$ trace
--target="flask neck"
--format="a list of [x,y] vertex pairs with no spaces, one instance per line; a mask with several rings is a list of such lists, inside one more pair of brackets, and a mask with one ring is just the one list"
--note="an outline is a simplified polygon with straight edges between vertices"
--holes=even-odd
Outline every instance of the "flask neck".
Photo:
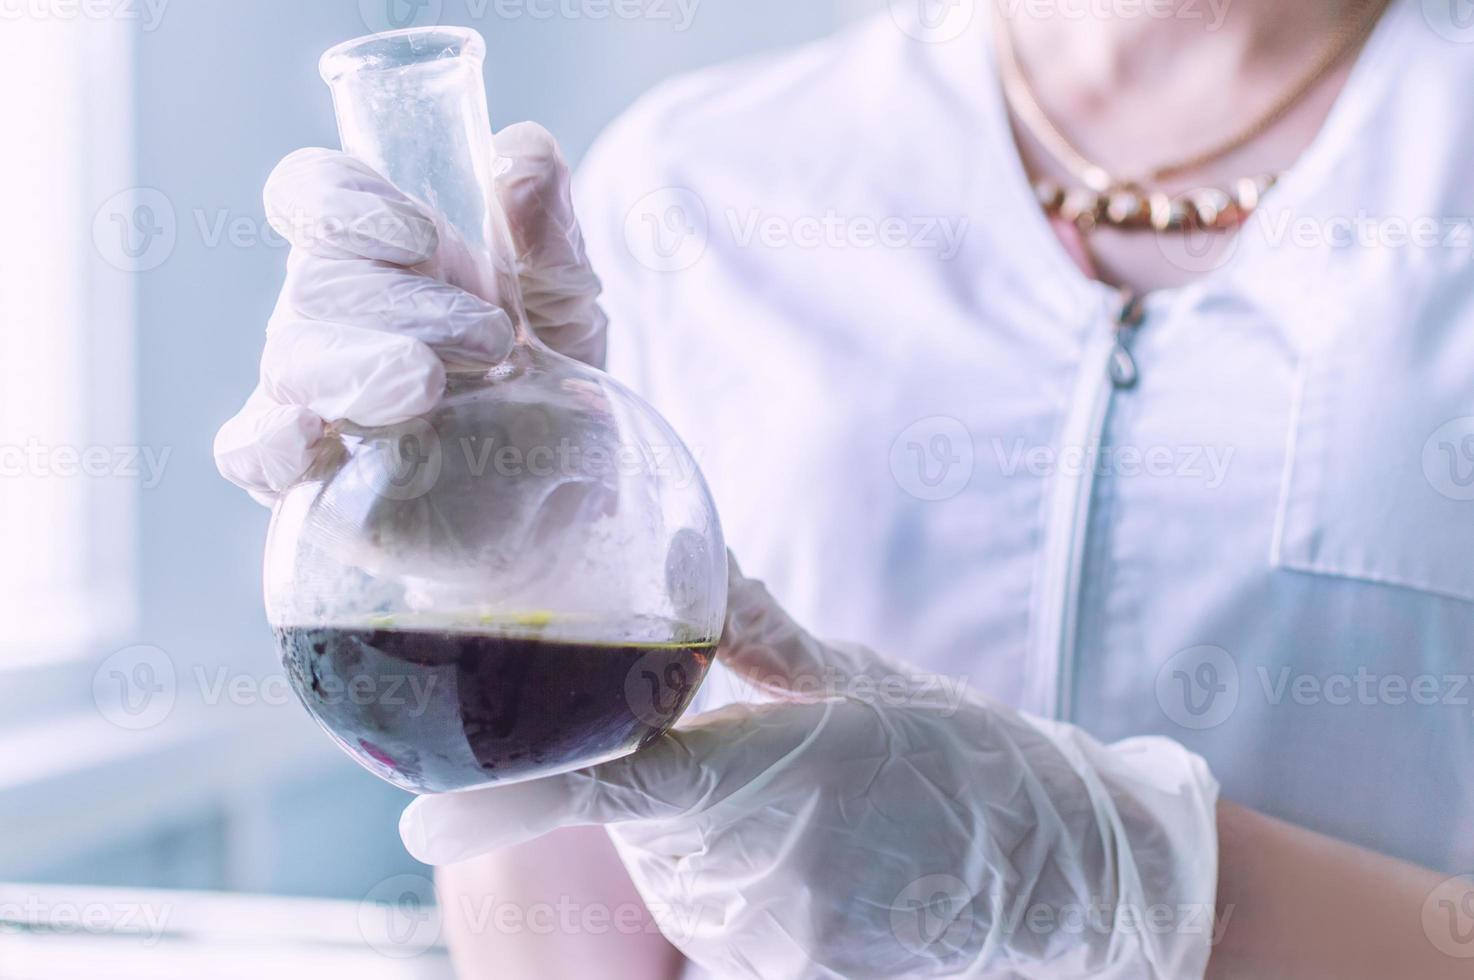
[[322,75],[331,88],[343,151],[365,162],[406,194],[440,213],[471,252],[478,282],[462,284],[503,306],[517,327],[519,343],[532,341],[517,273],[517,257],[508,223],[495,191],[497,158],[492,135],[483,78],[484,42],[476,31],[458,28],[423,28],[366,37],[340,45],[323,56]]

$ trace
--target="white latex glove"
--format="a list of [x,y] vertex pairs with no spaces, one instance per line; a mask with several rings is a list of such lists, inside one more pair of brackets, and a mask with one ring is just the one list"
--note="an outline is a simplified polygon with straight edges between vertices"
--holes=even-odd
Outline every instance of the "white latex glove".
[[[292,244],[286,281],[268,326],[259,383],[242,410],[220,429],[214,447],[220,473],[266,503],[298,480],[333,442],[327,426],[341,419],[367,426],[391,425],[431,410],[445,390],[445,363],[494,364],[509,352],[514,326],[493,295],[476,295],[460,287],[476,282],[471,256],[444,218],[409,199],[363,163],[339,151],[305,148],[286,157],[269,176],[264,195],[267,218]],[[495,134],[496,151],[505,161],[496,189],[511,229],[529,322],[541,339],[560,352],[601,367],[604,353],[606,318],[596,302],[601,285],[588,263],[571,201],[569,171],[552,136],[540,126],[523,122]]]
[[[1105,747],[1072,726],[1036,720],[981,697],[959,701],[926,688],[926,679],[863,650],[827,647],[798,628],[759,585],[734,570],[729,619],[720,654],[727,665],[785,700],[729,708],[696,718],[639,754],[594,768],[520,784],[417,799],[402,816],[401,833],[412,855],[432,865],[456,862],[570,825],[605,824],[661,929],[688,957],[719,977],[791,978],[1000,977],[1037,978],[1196,978],[1207,969],[1216,886],[1216,784],[1202,760],[1166,738],[1140,738]],[[797,699],[795,690],[836,695]]]

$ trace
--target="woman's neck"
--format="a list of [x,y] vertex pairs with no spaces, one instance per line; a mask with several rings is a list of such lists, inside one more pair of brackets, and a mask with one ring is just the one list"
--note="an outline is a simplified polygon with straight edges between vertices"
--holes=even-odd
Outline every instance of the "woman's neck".
[[[1239,178],[1286,171],[1315,138],[1351,72],[1353,49],[1307,86],[1306,75],[1365,30],[1386,0],[1217,0],[1218,7],[1205,0],[998,0],[1002,20],[1034,98],[1087,163],[1117,180],[1147,179],[1164,167],[1173,173],[1147,190],[1176,194],[1202,187],[1231,188]],[[1180,236],[1100,226],[1084,241],[1072,227],[1059,228],[1067,248],[1088,250],[1091,275],[1138,292],[1186,283],[1231,254],[1230,232],[1210,233],[1211,242],[1194,241],[1189,261],[1182,261]],[[1067,187],[1080,187],[1079,160],[1069,165],[1015,117],[1019,150],[1031,175]],[[1184,165],[1246,133],[1252,136],[1219,156]],[[1294,96],[1283,112],[1270,111]]]
[[1003,22],[1039,102],[1078,146],[1110,169],[1126,172],[1148,169],[1180,150],[1187,152],[1216,143],[1272,105],[1343,32],[1357,29],[1380,0],[1055,0],[998,0]]

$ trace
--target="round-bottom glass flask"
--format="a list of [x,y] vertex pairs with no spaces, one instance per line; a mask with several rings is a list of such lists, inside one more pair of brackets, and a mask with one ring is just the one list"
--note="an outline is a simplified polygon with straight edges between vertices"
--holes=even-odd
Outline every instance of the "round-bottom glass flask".
[[548,774],[618,757],[661,735],[685,710],[708,668],[725,614],[727,557],[708,488],[690,453],[662,417],[616,380],[543,346],[528,329],[517,285],[515,256],[492,190],[495,157],[482,85],[483,42],[473,30],[433,28],[371,36],[334,48],[323,58],[323,73],[333,90],[344,149],[447,218],[446,226],[477,259],[471,288],[504,306],[519,327],[510,355],[493,365],[451,365],[445,397],[430,414],[378,429],[334,425],[339,450],[278,502],[268,541],[265,576],[267,610],[289,678],[308,709],[343,748],[370,770],[407,790],[437,792]]

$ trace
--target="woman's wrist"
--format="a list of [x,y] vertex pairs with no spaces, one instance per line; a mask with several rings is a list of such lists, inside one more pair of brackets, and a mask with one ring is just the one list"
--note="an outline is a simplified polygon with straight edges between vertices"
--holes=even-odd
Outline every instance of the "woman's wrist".
[[1391,977],[1416,977],[1420,980],[1467,980],[1474,972],[1474,961],[1449,954],[1428,931],[1423,910],[1446,876],[1291,825],[1224,801],[1218,805],[1219,879],[1214,951],[1207,976],[1211,980],[1381,980]]

